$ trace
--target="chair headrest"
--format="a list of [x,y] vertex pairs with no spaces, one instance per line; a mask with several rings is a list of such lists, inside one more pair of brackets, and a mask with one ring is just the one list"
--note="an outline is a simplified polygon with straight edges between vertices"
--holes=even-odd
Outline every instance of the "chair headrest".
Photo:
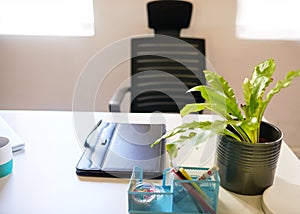
[[174,36],[179,36],[180,29],[189,27],[192,11],[192,4],[189,2],[173,0],[162,0],[160,1],[155,1],[147,3],[148,17],[148,22],[149,28],[153,28],[156,34],[162,34]]

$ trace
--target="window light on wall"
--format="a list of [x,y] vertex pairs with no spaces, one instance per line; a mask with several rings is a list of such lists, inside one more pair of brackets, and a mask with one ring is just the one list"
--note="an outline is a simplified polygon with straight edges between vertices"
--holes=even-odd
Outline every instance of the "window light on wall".
[[300,14],[299,10],[300,6],[300,0],[237,0],[237,12],[236,27],[237,37],[244,39],[262,39],[285,40],[300,40]]
[[38,35],[61,36],[90,36],[94,35],[94,23],[93,0],[0,0],[0,34],[19,35]]

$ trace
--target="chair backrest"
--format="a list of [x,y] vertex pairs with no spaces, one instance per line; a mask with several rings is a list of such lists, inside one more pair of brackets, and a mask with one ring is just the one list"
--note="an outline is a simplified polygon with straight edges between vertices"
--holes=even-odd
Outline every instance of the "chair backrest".
[[183,39],[181,40],[162,36],[151,38],[141,38],[132,40],[132,69],[131,96],[132,96],[131,107],[131,112],[152,112],[156,111],[165,112],[178,112],[186,103],[203,102],[203,100],[200,93],[187,94],[186,91],[191,88],[198,85],[205,84],[205,79],[203,73],[205,66],[204,48],[205,42],[201,39]]
[[132,53],[131,66],[131,73],[132,77],[131,86],[131,112],[178,112],[186,103],[203,102],[203,99],[200,93],[186,93],[187,90],[198,85],[205,84],[205,78],[203,72],[205,68],[205,39],[183,38],[179,37],[181,28],[189,26],[191,14],[192,6],[190,2],[166,0],[168,1],[156,1],[148,3],[149,28],[150,27],[155,29],[155,35],[152,37],[132,39],[131,49]]

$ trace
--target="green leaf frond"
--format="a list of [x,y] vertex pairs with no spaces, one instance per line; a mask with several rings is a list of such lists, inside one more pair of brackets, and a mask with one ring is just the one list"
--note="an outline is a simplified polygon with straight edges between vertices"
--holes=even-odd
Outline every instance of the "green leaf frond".
[[234,102],[236,102],[236,99],[234,91],[229,85],[228,81],[225,80],[224,77],[223,77],[212,71],[206,70],[205,69],[204,73],[207,81],[211,87],[218,91],[222,94],[226,94],[224,95],[229,99]]
[[[194,137],[200,133],[206,130],[206,131],[209,130],[213,132],[214,133],[222,133],[226,127],[227,125],[227,121],[225,120],[217,120],[213,122],[209,121],[204,121],[200,122],[194,121],[189,123],[185,123],[173,129],[168,131],[161,137],[154,142],[151,146],[152,147],[158,144],[164,139],[172,137],[176,135],[180,134],[181,138],[178,140],[185,140]],[[198,132],[191,132],[188,136],[183,134],[185,133],[192,130],[196,130],[194,129],[199,129]]]
[[267,87],[269,86],[272,81],[272,76],[276,68],[276,67],[275,63],[273,59],[269,59],[255,66],[254,71],[253,70],[251,81],[247,78],[245,78],[242,86],[243,90],[244,98],[245,103],[242,108],[244,111],[246,118],[257,116],[257,109],[260,105],[260,103],[262,100]]
[[207,86],[197,86],[199,87],[193,89],[200,91],[203,98],[207,101],[206,103],[188,104],[182,109],[181,114],[181,115],[185,115],[189,113],[194,112],[198,110],[202,110],[206,109],[216,113],[223,117],[227,119],[232,119],[230,118],[235,117],[241,120],[243,117],[237,103],[234,99],[230,98],[211,87]]
[[267,106],[270,102],[274,95],[280,92],[282,89],[287,87],[290,86],[290,85],[295,78],[300,76],[300,70],[296,70],[298,71],[292,71],[288,72],[288,73],[283,80],[278,81],[273,89],[271,89],[267,95],[265,100],[263,102],[262,100],[261,110],[260,108],[257,114],[259,115],[259,118],[262,118],[264,114],[265,110]]
[[[233,89],[229,85],[227,81],[221,76],[211,71],[204,71],[206,79],[209,84],[208,86],[204,85],[197,86],[193,88],[191,88],[188,92],[196,91],[200,92],[202,96],[209,104],[204,105],[200,105],[196,108],[203,110],[203,108],[207,109],[220,115],[225,118],[229,119],[233,116],[242,119],[243,117],[239,108]],[[185,112],[188,109],[184,109],[183,113],[186,115]],[[189,108],[191,107],[186,107]]]

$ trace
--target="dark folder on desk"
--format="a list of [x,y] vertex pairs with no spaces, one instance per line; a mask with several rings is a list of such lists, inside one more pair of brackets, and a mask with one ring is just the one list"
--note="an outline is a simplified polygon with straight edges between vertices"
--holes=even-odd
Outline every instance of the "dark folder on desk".
[[151,178],[160,178],[165,167],[165,145],[164,141],[160,144],[152,148],[150,146],[155,140],[163,135],[165,131],[165,124],[135,124],[102,122],[91,137],[90,140],[85,143],[85,148],[83,154],[78,163],[76,169],[76,174],[83,176],[117,177],[130,177],[134,166],[138,166],[142,168],[146,177]]

